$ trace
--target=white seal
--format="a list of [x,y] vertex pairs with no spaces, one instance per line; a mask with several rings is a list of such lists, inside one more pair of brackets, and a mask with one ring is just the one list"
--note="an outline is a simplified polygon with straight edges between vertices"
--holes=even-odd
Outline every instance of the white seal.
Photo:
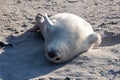
[[59,63],[67,61],[73,58],[79,54],[86,51],[90,50],[94,45],[94,44],[98,44],[98,46],[101,42],[101,38],[98,33],[95,33],[92,28],[90,24],[86,21],[80,17],[73,14],[67,13],[60,13],[58,14],[57,14],[48,18],[47,14],[41,15],[43,14],[38,14],[36,17],[36,26],[38,26],[39,27],[42,34],[45,40],[45,54],[48,60],[52,61],[54,63]]

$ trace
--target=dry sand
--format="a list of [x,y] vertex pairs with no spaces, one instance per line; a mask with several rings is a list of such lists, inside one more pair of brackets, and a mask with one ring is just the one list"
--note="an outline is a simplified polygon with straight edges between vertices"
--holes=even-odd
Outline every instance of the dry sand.
[[[10,45],[3,47],[1,45],[0,52],[0,80],[54,80],[106,80],[120,80],[120,0],[0,0],[0,41]],[[35,15],[38,13],[48,13],[49,15],[53,15],[62,12],[66,12],[73,13],[84,18],[86,20],[92,25],[95,31],[101,34],[102,38],[102,44],[96,48],[90,51],[80,55],[74,59],[68,62],[62,64],[58,64],[58,65],[50,63],[45,59],[44,52],[44,42],[40,34],[40,33],[28,31],[31,27],[32,28],[35,22]]]

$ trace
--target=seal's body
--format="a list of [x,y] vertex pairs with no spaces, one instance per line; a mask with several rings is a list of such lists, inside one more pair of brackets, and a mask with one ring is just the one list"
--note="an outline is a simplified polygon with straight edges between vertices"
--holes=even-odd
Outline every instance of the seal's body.
[[[93,47],[95,43],[100,44],[101,40],[99,34],[95,33],[92,28],[90,24],[83,19],[78,16],[74,15],[75,14],[65,13],[60,13],[55,15],[48,18],[48,17],[45,13],[45,15],[38,14],[36,18],[36,23],[40,28],[40,30],[45,40],[45,54],[48,60],[49,60],[55,63],[59,63],[64,62],[73,58],[78,55],[78,54],[89,50]],[[39,20],[38,18],[39,16]]]

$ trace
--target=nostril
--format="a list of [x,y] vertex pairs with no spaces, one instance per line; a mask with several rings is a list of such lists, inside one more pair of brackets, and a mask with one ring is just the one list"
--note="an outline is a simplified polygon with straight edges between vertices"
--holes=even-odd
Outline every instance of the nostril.
[[48,56],[51,58],[53,58],[57,56],[56,52],[54,51],[50,51],[49,53],[48,51]]
[[56,58],[57,61],[61,59],[60,58]]

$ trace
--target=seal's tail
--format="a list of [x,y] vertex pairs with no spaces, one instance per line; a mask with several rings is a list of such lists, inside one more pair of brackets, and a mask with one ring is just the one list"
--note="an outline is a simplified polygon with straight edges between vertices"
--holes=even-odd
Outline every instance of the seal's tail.
[[95,46],[100,45],[101,41],[101,36],[97,33],[93,32],[95,33],[91,33],[93,34],[89,35],[88,40],[89,40],[89,44],[94,44]]
[[96,38],[95,45],[100,45],[101,43],[101,36],[97,33],[95,33],[97,40]]

